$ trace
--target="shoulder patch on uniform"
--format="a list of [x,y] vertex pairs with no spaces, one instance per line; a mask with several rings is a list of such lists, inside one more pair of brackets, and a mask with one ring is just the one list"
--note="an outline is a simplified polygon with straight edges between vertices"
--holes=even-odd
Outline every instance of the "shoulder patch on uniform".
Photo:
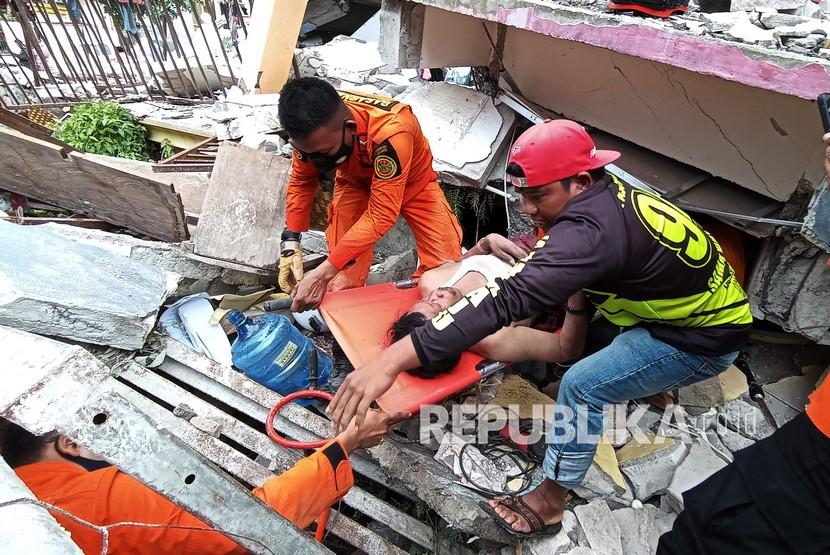
[[401,165],[397,154],[389,139],[373,148],[373,164],[375,177],[379,179],[386,180],[399,176],[401,173]]

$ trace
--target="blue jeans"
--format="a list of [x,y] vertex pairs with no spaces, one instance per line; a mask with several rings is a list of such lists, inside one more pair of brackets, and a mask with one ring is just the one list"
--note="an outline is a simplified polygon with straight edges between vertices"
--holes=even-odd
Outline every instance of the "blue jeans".
[[603,406],[610,404],[616,404],[670,390],[712,377],[726,370],[737,357],[738,352],[712,357],[689,354],[652,337],[646,329],[635,328],[616,337],[609,346],[578,362],[565,373],[560,386],[557,400],[558,420],[548,433],[548,444],[543,468],[546,477],[569,489],[579,486],[592,463],[603,424]]
[[119,1],[118,6],[119,11],[122,21],[124,31],[133,35],[137,35],[139,31],[133,13],[133,9],[129,2],[121,3]]

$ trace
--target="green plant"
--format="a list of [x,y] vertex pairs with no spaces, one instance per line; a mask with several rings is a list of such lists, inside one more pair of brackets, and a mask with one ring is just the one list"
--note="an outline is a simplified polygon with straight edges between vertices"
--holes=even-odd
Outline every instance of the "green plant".
[[149,160],[148,134],[146,128],[134,119],[131,113],[118,104],[104,101],[92,101],[78,105],[69,117],[58,124],[55,131],[55,137],[82,151],[137,160]]
[[472,210],[475,215],[476,228],[475,239],[478,240],[479,236],[479,228],[487,223],[489,218],[489,213],[493,210],[494,202],[493,194],[481,189],[465,187],[443,186],[444,195],[459,221],[461,221],[466,210]]
[[168,138],[163,138],[160,144],[161,158],[166,159],[174,155],[174,148],[172,144]]

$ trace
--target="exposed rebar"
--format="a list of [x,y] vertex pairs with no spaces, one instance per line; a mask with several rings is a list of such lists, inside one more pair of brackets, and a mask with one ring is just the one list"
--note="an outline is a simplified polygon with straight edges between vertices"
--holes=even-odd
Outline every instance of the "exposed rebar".
[[183,45],[179,39],[172,21],[165,9],[163,12],[164,19],[171,32],[174,42],[178,43],[178,48],[182,49],[182,58],[192,81],[196,93],[201,99],[201,94],[198,88],[197,81],[194,74],[187,57],[186,53],[183,48]]
[[[122,60],[121,53],[118,49],[119,48],[109,31],[104,15],[97,2],[92,1],[90,4],[103,27],[105,33],[113,49],[114,54],[122,70],[122,77],[129,82],[136,94],[140,94],[136,84],[135,79],[133,74],[134,72],[130,62],[129,56],[124,51],[124,56],[126,59],[126,66]],[[89,24],[95,25],[90,19]]]
[[[58,35],[45,8],[36,0],[30,0],[33,7],[39,10],[47,28],[49,29],[57,44],[62,60],[71,71],[75,69],[63,46],[63,41]],[[100,97],[98,90],[98,85],[93,74],[81,58],[72,40],[68,40],[70,48],[79,67],[78,74],[81,75],[84,81],[90,80],[96,91],[96,94]],[[47,48],[54,57],[54,52],[45,33],[43,33],[45,43]],[[86,93],[88,92],[82,81],[81,83]],[[58,61],[56,59],[56,65],[60,65]],[[35,16],[36,23],[41,24],[37,20]]]
[[[98,45],[103,52],[106,48],[106,46],[97,25],[92,24],[91,20],[79,2],[78,6],[78,10],[84,23],[83,28]],[[112,74],[116,79],[118,85],[125,96],[128,94],[124,86],[124,81],[126,77],[126,72],[113,43],[113,53],[122,69],[122,74],[120,79],[118,72],[112,63],[109,55],[104,55],[111,70]],[[99,21],[106,29],[106,21]],[[74,22],[77,30],[79,26]]]
[[[203,28],[201,17],[196,11],[194,0],[190,0],[191,13],[198,18],[198,26],[206,48],[215,72],[220,83],[220,87],[224,90],[224,86],[222,84],[222,80],[218,65],[211,50],[208,40]],[[221,39],[220,41],[220,47],[221,45]]]
[[[183,24],[184,31],[194,55],[199,70],[204,80],[205,86],[209,90],[211,98],[216,99],[215,93],[210,86],[210,82],[207,77],[198,52],[196,51],[195,46],[186,23],[180,6],[178,0],[172,0],[175,6],[179,17]],[[218,68],[216,71],[218,79]],[[204,45],[209,49],[208,44]],[[220,80],[220,86],[221,84],[221,78]]]

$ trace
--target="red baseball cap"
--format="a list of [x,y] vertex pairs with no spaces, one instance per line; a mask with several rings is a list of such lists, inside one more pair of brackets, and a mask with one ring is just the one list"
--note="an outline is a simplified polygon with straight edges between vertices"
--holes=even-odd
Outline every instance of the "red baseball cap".
[[511,149],[509,162],[519,165],[525,174],[523,178],[511,176],[511,183],[517,187],[536,187],[559,181],[584,171],[588,171],[602,167],[621,157],[619,152],[607,150],[597,150],[594,142],[583,127],[575,122],[563,119],[553,120],[548,119],[529,128],[516,140]]

